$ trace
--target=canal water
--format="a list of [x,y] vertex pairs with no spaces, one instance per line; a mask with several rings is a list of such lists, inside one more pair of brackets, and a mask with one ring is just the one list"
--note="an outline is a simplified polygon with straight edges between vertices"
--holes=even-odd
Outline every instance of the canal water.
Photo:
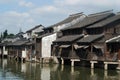
[[74,67],[70,67],[69,65],[61,66],[63,65],[51,64],[52,65],[47,64],[31,63],[28,62],[24,63],[17,62],[13,60],[9,60],[5,59],[1,60],[0,58],[0,80],[120,80],[120,71],[118,70],[110,70],[106,71],[102,69],[93,69],[76,66]]

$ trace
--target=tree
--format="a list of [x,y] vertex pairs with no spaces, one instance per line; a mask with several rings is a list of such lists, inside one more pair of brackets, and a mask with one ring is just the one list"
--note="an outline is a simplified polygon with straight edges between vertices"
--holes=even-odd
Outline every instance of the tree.
[[3,33],[1,31],[1,35],[0,37],[2,40],[3,36]]
[[15,35],[11,33],[7,35],[7,38],[11,38],[15,36]]
[[6,29],[3,33],[3,38],[6,38],[8,35],[8,31]]

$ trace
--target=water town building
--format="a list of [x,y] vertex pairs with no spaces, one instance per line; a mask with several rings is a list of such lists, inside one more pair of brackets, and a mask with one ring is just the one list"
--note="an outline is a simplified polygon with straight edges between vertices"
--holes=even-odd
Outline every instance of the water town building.
[[[99,63],[99,61],[106,65],[107,66],[109,64],[117,64],[120,59],[119,54],[120,56],[119,48],[120,48],[118,44],[119,44],[120,26],[120,13],[113,13],[113,11],[109,10],[110,11],[106,11],[88,15],[84,15],[83,13],[79,13],[71,15],[69,17],[62,21],[46,28],[41,25],[27,31],[26,33],[29,34],[29,35],[26,40],[24,40],[20,39],[15,41],[6,43],[7,42],[3,43],[0,44],[0,49],[1,47],[0,53],[4,55],[9,55],[13,56],[17,55],[18,56],[22,59],[23,58],[29,61],[34,60],[40,62],[49,62],[49,61],[52,57],[57,63],[59,62],[62,64],[70,62],[73,67],[74,65],[74,61],[76,64],[76,62],[81,64],[82,61],[86,61],[88,65],[89,64],[92,64],[92,68],[94,63]],[[113,63],[111,62],[116,61],[117,63]],[[110,62],[105,62],[108,61]],[[107,69],[106,67],[104,68]]]

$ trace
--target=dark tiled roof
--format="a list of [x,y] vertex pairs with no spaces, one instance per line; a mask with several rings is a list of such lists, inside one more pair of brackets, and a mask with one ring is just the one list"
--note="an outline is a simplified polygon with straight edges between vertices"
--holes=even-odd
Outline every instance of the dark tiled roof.
[[19,40],[12,43],[13,46],[19,46],[23,45],[27,42],[29,41],[25,41]]
[[100,35],[87,35],[85,36],[81,39],[76,42],[79,43],[90,43],[96,40],[98,40],[98,39],[103,37],[105,35],[101,34],[98,34]]
[[70,16],[63,20],[55,24],[45,28],[52,28],[52,27],[60,25],[71,22],[72,21],[75,19],[76,19],[83,15],[82,13],[79,13],[71,15]]
[[24,44],[29,46],[30,45],[34,45],[35,43],[35,41],[31,41],[27,42]]
[[6,46],[12,43],[13,42],[3,42],[5,43],[0,43],[0,46]]
[[25,32],[31,32],[31,31],[40,27],[44,27],[43,28],[45,27],[41,25],[41,24],[39,25],[38,25],[27,31]]
[[105,19],[114,15],[112,12],[107,12],[105,13],[98,13],[89,15],[81,21],[80,22],[75,24],[68,28],[67,28],[63,30],[70,29],[80,28],[84,27],[89,26],[100,21]]
[[86,28],[92,28],[103,27],[108,24],[109,24],[118,20],[120,20],[120,14],[118,14],[114,16],[100,22]]
[[82,33],[81,35],[72,35],[64,36],[60,38],[59,38],[53,42],[70,42],[74,41],[83,37]]
[[19,46],[23,45],[28,41],[17,41],[13,42],[1,43],[0,46]]
[[120,34],[119,36],[112,38],[106,41],[108,43],[119,42],[120,42]]
[[23,45],[29,41],[27,40],[18,40],[10,44],[7,45],[9,46],[19,46]]

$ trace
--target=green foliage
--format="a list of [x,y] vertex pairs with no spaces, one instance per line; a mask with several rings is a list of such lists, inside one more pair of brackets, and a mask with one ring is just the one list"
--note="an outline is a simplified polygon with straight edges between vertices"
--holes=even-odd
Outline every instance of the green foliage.
[[8,31],[6,30],[2,33],[1,34],[0,38],[3,39],[7,38],[11,38],[15,36],[13,33],[8,34]]
[[11,38],[15,36],[15,35],[11,33],[7,35],[7,38]]
[[3,38],[7,38],[8,34],[8,31],[6,29],[3,33]]

